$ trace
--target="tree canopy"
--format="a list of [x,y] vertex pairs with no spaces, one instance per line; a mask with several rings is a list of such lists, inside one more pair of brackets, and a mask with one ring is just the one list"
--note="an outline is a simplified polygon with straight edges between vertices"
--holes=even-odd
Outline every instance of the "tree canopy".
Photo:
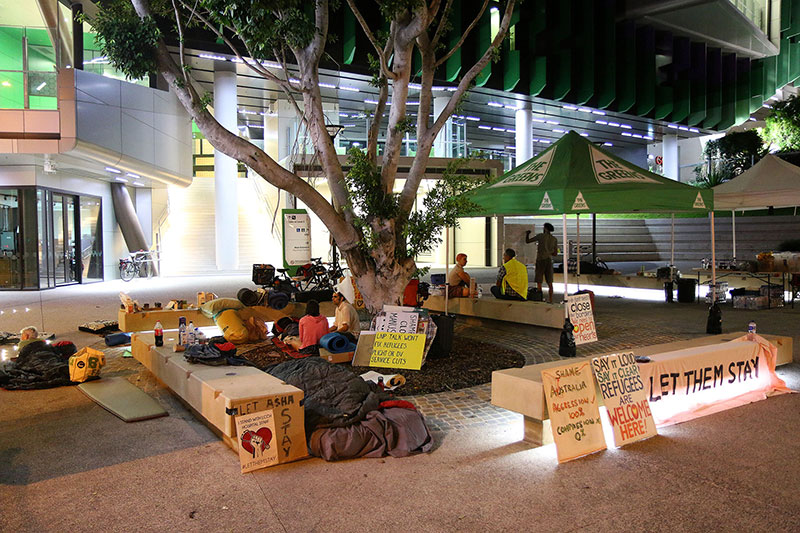
[[[163,76],[213,148],[245,164],[270,183],[295,195],[323,221],[342,251],[369,308],[376,311],[384,303],[397,301],[415,268],[414,254],[434,248],[439,230],[453,223],[470,206],[454,197],[474,184],[451,171],[428,195],[423,204],[426,210],[413,210],[435,140],[480,73],[497,56],[511,24],[515,0],[492,3],[502,13],[498,27],[475,63],[461,74],[439,116],[432,116],[435,72],[465,43],[489,7],[489,0],[477,1],[474,19],[454,45],[448,36],[454,0],[387,0],[374,3],[327,0],[304,2],[297,0],[106,0],[93,23],[111,64],[133,78],[155,70]],[[184,53],[187,32],[196,29],[212,33],[246,68],[281,88],[308,132],[329,185],[331,203],[299,176],[284,168],[255,145],[222,127],[207,108],[211,100],[195,83]],[[378,92],[364,151],[350,151],[353,170],[345,175],[326,126],[319,80],[319,66],[328,44],[331,11],[338,8],[351,10],[372,48],[373,84]],[[403,140],[408,131],[416,135],[417,148],[400,193],[394,192]],[[418,86],[418,111],[415,119],[407,110],[412,78]],[[177,45],[169,48],[163,36],[175,36]],[[367,23],[382,17],[381,25]],[[268,62],[278,62],[281,68],[272,68]]]

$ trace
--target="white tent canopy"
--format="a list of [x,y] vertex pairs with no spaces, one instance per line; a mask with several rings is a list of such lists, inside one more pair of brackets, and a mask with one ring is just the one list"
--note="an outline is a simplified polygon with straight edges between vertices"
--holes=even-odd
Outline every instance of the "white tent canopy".
[[788,207],[800,205],[800,167],[791,164],[772,154],[766,156],[755,165],[732,180],[714,187],[714,210],[730,210],[763,209],[769,207]]

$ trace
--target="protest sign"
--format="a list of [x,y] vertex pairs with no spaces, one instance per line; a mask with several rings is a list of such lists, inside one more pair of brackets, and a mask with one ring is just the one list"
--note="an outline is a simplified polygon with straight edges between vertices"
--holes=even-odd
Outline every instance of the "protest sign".
[[275,429],[274,414],[273,410],[264,410],[245,415],[236,416],[236,424],[241,472],[245,473],[277,464],[279,460],[278,455],[278,447],[274,439]]
[[654,436],[657,432],[644,387],[633,353],[624,353],[594,358],[591,363],[614,431],[614,442],[618,447]]
[[570,321],[574,327],[574,336],[576,345],[594,342],[598,340],[591,303],[591,298],[589,294],[577,294],[568,296],[567,303]]
[[588,360],[542,370],[542,381],[559,463],[565,462],[582,456],[606,449],[594,384]]
[[417,370],[421,369],[426,336],[422,334],[396,333],[390,332],[376,332],[369,363],[370,367],[400,368]]

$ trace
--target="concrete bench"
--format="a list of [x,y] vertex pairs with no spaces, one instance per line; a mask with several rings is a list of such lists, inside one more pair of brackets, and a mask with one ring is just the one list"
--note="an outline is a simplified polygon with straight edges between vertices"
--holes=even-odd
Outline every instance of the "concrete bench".
[[308,456],[304,428],[303,391],[253,367],[245,366],[211,366],[186,362],[183,352],[174,352],[172,344],[155,347],[153,334],[132,334],[131,351],[135,359],[150,371],[234,450],[238,452],[238,439],[235,420],[236,416],[270,409],[274,410],[275,430],[274,442],[278,447],[279,463],[286,463]]
[[[563,365],[570,361],[561,360],[496,371],[492,372],[491,401],[493,405],[519,413],[523,415],[524,440],[538,446],[552,442],[552,435],[541,376],[542,370]],[[740,333],[732,333],[635,348],[635,354],[644,356],[731,341],[743,335]],[[775,345],[778,349],[776,366],[793,363],[793,341],[792,337],[763,334],[761,335]],[[586,359],[618,352],[622,350],[586,356]],[[598,390],[597,396],[599,404],[602,405],[602,396]]]
[[[447,312],[468,317],[495,320],[561,329],[564,323],[564,306],[541,302],[501,300],[485,294],[482,298],[449,298]],[[432,311],[445,312],[445,296],[430,296],[422,306]]]

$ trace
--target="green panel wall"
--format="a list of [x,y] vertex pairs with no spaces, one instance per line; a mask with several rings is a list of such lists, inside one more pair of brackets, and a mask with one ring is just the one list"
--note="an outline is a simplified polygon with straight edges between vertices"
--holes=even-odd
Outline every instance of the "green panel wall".
[[573,21],[572,34],[574,38],[571,43],[574,48],[572,67],[573,91],[570,95],[570,101],[579,105],[587,104],[593,98],[595,91],[595,70],[596,66],[595,55],[595,29],[594,10],[583,2],[577,2],[573,9]]
[[751,63],[750,83],[751,87],[750,94],[750,103],[749,108],[751,114],[760,108],[765,99],[763,91],[764,86],[765,70],[764,61],[758,60]]
[[751,70],[750,59],[746,58],[738,58],[737,63],[736,94],[735,113],[735,123],[740,124],[748,120],[750,113],[751,77]]
[[343,62],[348,65],[352,63],[355,57],[356,47],[356,26],[357,22],[354,13],[347,7],[343,7],[343,36],[342,40],[343,46]]
[[722,59],[722,89],[721,112],[721,118],[717,126],[718,129],[728,129],[736,123],[736,58],[735,54],[723,54]]
[[616,28],[613,8],[613,2],[596,1],[595,6],[595,19],[596,23],[595,32],[595,98],[593,104],[596,108],[606,109],[613,103],[616,97],[616,76],[617,72],[616,57]]
[[707,46],[703,43],[692,43],[691,48],[691,58],[690,81],[691,85],[690,108],[690,113],[686,123],[690,126],[695,126],[701,123],[705,117],[707,112],[707,81],[706,77],[707,61]]
[[707,61],[706,79],[707,87],[706,102],[707,110],[705,119],[701,122],[704,128],[715,128],[722,118],[722,93],[721,52],[719,48],[710,48],[707,52],[706,62]]
[[[451,27],[446,40],[448,47],[448,51],[457,45],[462,35],[461,14],[461,0],[454,0],[452,6],[449,17]],[[453,54],[445,63],[445,78],[448,82],[452,82],[456,81],[462,69],[462,64],[461,47],[453,53]]]
[[[472,32],[477,32],[477,48],[475,52],[476,61],[488,48],[491,43],[491,18],[490,11],[488,8],[484,13],[478,25]],[[481,87],[487,83],[492,73],[492,61],[477,75],[475,82],[476,86]]]
[[635,103],[636,99],[636,89],[637,81],[635,68],[629,67],[636,64],[636,37],[635,28],[632,22],[628,21],[622,21],[617,26],[617,63],[620,67],[617,71],[616,100],[614,107],[616,111],[623,112],[629,111]]
[[637,29],[636,42],[636,76],[637,76],[635,113],[640,116],[644,116],[648,114],[654,109],[655,103],[656,68],[655,49],[655,30],[651,27],[642,27]]

